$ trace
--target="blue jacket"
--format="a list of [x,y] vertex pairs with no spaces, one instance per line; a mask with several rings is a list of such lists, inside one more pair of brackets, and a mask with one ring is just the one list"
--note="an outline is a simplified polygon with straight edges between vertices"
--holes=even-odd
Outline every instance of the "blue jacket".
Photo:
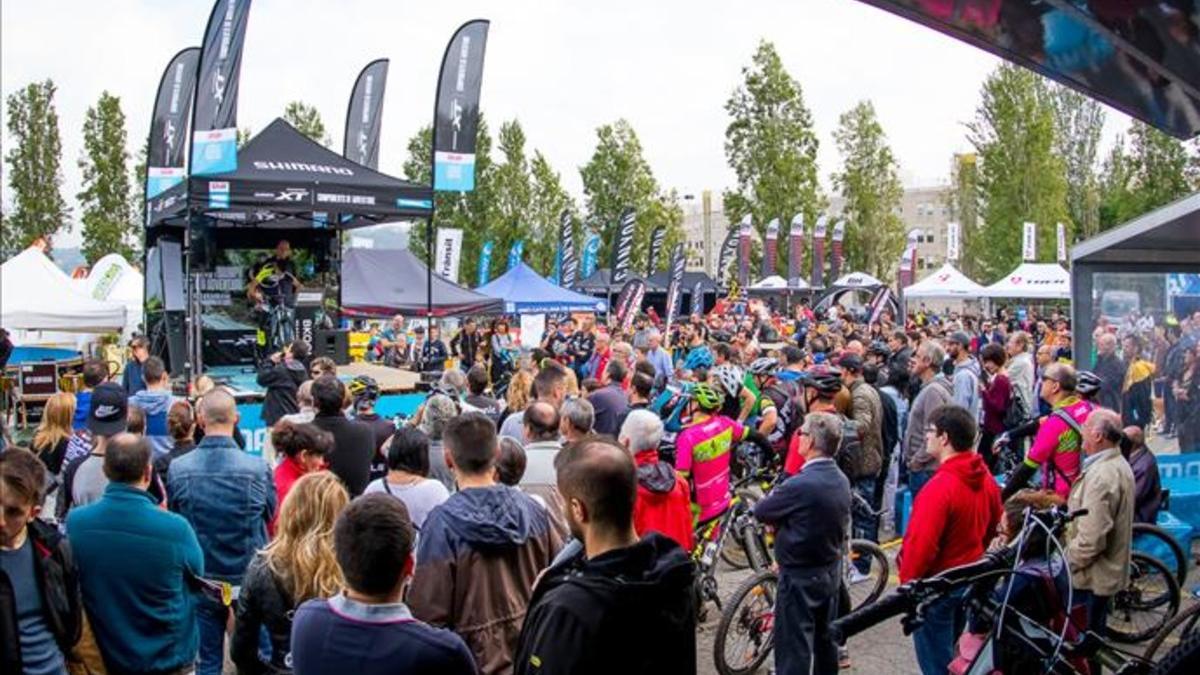
[[91,390],[77,392],[75,395],[76,399],[76,406],[72,426],[73,430],[80,430],[85,428],[90,413],[91,403]]
[[189,577],[204,575],[204,561],[196,535],[185,519],[160,509],[146,492],[124,484],[109,483],[100,502],[71,510],[67,520],[68,536],[78,569],[84,604],[109,672],[171,671],[191,664],[196,657],[199,639],[195,615],[195,597],[189,589]]
[[143,375],[143,367],[142,363],[131,357],[126,364],[122,376],[122,385],[126,391],[127,395],[131,396],[140,391],[145,390],[146,386]]
[[267,543],[266,525],[274,516],[276,509],[276,492],[271,471],[263,459],[242,452],[230,436],[205,436],[193,451],[171,461],[167,488],[169,508],[186,518],[195,531],[204,551],[204,566],[211,578],[239,584],[255,552]]
[[169,409],[176,399],[169,391],[154,390],[144,389],[129,397],[129,404],[141,408],[146,416],[146,426],[144,435],[151,444],[157,458],[165,454],[173,448],[174,444],[169,432],[167,420]]

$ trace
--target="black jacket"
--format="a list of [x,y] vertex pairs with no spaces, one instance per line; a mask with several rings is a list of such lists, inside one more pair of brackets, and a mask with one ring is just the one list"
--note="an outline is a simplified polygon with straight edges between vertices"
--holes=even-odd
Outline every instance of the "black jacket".
[[461,330],[452,339],[449,346],[452,354],[459,357],[468,367],[475,363],[481,342],[481,333],[477,330],[472,334],[467,334]]
[[[80,639],[82,610],[77,571],[67,539],[51,526],[37,519],[28,522],[28,537],[33,548],[35,571],[40,589],[45,621],[64,655],[68,653]],[[7,574],[0,570],[0,673],[23,673],[20,646],[20,631],[17,621],[17,611],[13,588]]]
[[789,478],[755,505],[754,514],[759,520],[776,528],[775,553],[776,559],[782,568],[811,569],[836,564],[841,560],[850,517],[850,488],[848,480],[833,461],[809,460],[799,473]]
[[277,363],[268,359],[263,361],[258,368],[256,381],[258,385],[266,388],[265,398],[261,415],[267,426],[272,426],[282,416],[299,412],[299,405],[297,399],[298,388],[308,377],[308,370],[302,362],[290,359]]
[[367,424],[348,419],[342,414],[328,416],[318,415],[313,420],[314,425],[332,434],[334,438],[334,449],[328,458],[329,469],[344,482],[352,498],[361,495],[368,484],[371,464],[376,451],[374,432]]
[[658,533],[650,533],[632,546],[611,551],[587,561],[581,553],[548,569],[533,591],[514,661],[514,675],[587,674],[654,675],[692,674],[696,671],[695,612],[692,591],[694,568],[687,554],[672,540]]
[[887,383],[895,387],[900,394],[910,401],[914,398],[919,385],[914,387],[910,373],[910,363],[913,356],[913,351],[911,347],[905,346],[893,354],[887,362]]
[[[271,571],[264,556],[260,552],[250,563],[242,584],[237,607],[235,624],[230,647],[230,657],[236,666],[239,674],[290,673],[290,640],[294,602],[279,580]],[[265,628],[271,644],[271,659],[268,665],[259,658],[259,640],[261,628]]]
[[1122,388],[1126,372],[1126,367],[1120,357],[1115,354],[1105,356],[1098,354],[1092,371],[1101,379],[1101,386],[1096,401],[1098,405],[1120,413],[1122,409]]

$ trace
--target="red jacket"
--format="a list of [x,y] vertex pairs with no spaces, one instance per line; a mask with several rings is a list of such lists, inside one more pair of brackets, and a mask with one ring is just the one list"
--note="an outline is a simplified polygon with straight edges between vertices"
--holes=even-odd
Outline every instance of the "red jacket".
[[917,495],[905,534],[899,560],[899,575],[901,583],[914,579],[930,577],[952,567],[975,561],[982,557],[988,544],[995,535],[1002,511],[999,489],[981,457],[974,452],[963,452],[944,461],[933,476]]
[[694,546],[692,516],[688,483],[669,463],[659,461],[657,450],[639,452],[635,458],[637,464],[638,490],[635,504],[634,523],[638,535],[642,536],[651,531],[658,532],[678,543],[689,554]]
[[273,538],[275,534],[280,508],[295,482],[306,473],[305,467],[296,458],[285,456],[274,470],[274,481],[277,494],[277,498],[275,515],[268,525],[268,533]]

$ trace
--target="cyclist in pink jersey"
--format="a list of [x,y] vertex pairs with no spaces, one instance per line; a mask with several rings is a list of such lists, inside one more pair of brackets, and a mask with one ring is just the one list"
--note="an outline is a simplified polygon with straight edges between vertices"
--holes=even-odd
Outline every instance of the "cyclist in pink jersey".
[[1080,474],[1082,455],[1082,426],[1096,406],[1091,401],[1081,397],[1077,391],[1077,373],[1068,364],[1053,364],[1046,369],[1040,384],[1040,396],[1053,407],[1053,412],[1044,418],[1023,463],[1008,479],[1012,486],[1006,485],[1005,493],[1023,486],[1038,468],[1042,470],[1041,488],[1054,491],[1064,498],[1068,496],[1071,486]]
[[707,383],[699,383],[692,390],[693,421],[679,433],[676,439],[676,469],[688,478],[692,490],[693,511],[697,513],[699,522],[704,522],[720,516],[729,506],[731,501],[730,478],[730,466],[734,445],[748,436],[748,429],[737,422],[717,413],[724,401],[724,394]]

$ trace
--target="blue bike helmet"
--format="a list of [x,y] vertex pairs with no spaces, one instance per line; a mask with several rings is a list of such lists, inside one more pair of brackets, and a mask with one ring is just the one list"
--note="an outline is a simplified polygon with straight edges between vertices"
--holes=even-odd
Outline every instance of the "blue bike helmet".
[[686,356],[683,365],[685,369],[694,371],[699,368],[707,369],[712,367],[714,363],[714,359],[711,350],[706,346],[700,346],[690,350]]

